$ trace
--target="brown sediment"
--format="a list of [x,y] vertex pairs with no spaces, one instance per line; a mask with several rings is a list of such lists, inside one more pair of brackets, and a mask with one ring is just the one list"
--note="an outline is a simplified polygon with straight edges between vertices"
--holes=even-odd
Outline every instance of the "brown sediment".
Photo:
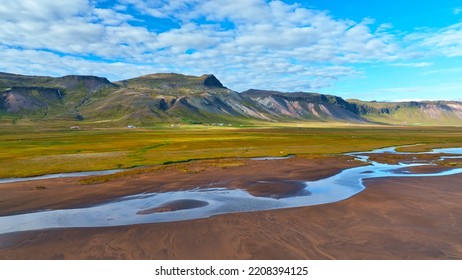
[[406,167],[398,169],[393,172],[396,174],[424,174],[435,173],[439,173],[452,169],[452,168],[447,166],[433,165],[425,165],[423,166],[418,166]]
[[445,159],[438,162],[439,165],[453,167],[462,167],[462,158],[447,158],[449,159]]
[[[373,161],[381,163],[390,164],[396,164],[403,163],[407,164],[418,163],[422,163],[426,164],[431,163],[435,166],[421,167],[412,167],[408,170],[413,172],[414,169],[418,174],[419,172],[426,173],[431,172],[432,168],[436,172],[447,170],[451,168],[458,167],[462,166],[462,158],[448,158],[441,161],[441,157],[446,156],[452,156],[447,154],[404,154],[382,153],[376,154],[368,154],[369,158]],[[404,168],[403,171],[407,171]],[[460,156],[458,155],[452,155],[455,156]]]
[[[204,219],[164,223],[102,228],[91,228],[44,230],[0,235],[0,259],[7,259],[462,259],[462,197],[461,174],[448,176],[372,179],[365,181],[367,189],[352,198],[336,203],[306,207],[256,212],[227,214]],[[255,181],[254,177],[281,178],[292,167],[295,173],[288,173],[289,177],[300,179],[315,175],[308,170],[297,169],[310,166],[320,172],[330,172],[336,161],[306,163],[296,160],[289,165],[286,161],[283,166],[269,162],[256,163],[252,172],[244,173]],[[24,186],[23,192],[41,194],[49,192],[48,197],[52,200],[58,187],[47,184],[47,190],[33,191]],[[23,209],[37,207],[30,200],[26,200]],[[21,196],[10,195],[16,205],[21,203]],[[1,210],[5,213],[5,199],[2,198]],[[285,171],[280,173],[275,170],[276,166]],[[79,191],[90,191],[86,187]],[[212,178],[208,178],[210,183],[215,182]],[[95,184],[94,189],[103,187]],[[231,172],[239,180],[238,174]],[[110,191],[110,186],[102,188]],[[84,201],[81,195],[80,202]]]
[[176,200],[167,202],[160,205],[156,207],[147,209],[140,211],[137,212],[138,215],[144,215],[163,212],[179,211],[180,210],[192,209],[207,206],[209,203],[205,201],[196,200],[190,199],[179,199],[181,200]]
[[390,164],[409,163],[420,163],[437,162],[443,154],[403,154],[383,153],[376,154],[368,154],[369,158],[373,161],[381,163]]
[[[331,176],[346,168],[357,166],[359,163],[350,157],[340,156],[327,156],[314,159],[296,158],[285,159],[283,164],[278,160],[255,161],[251,160],[245,160],[243,165],[233,166],[232,162],[222,161],[207,161],[175,164],[156,171],[115,178],[114,180],[96,184],[81,185],[79,181],[83,178],[64,178],[14,183],[0,184],[0,215],[8,215],[48,209],[59,209],[80,207],[110,201],[118,197],[141,193],[162,192],[200,188],[214,188],[247,189],[253,194],[259,196],[276,196],[280,197],[289,196],[299,192],[301,187],[300,181],[311,181]],[[275,183],[257,184],[258,181],[273,181]],[[200,172],[182,172],[186,170],[203,170]],[[45,189],[37,190],[38,185],[43,186]]]
[[269,197],[278,199],[282,198],[298,196],[310,195],[309,191],[305,189],[306,186],[304,181],[282,180],[268,178],[264,181],[247,182],[249,185],[245,187],[246,191],[252,195],[258,197]]

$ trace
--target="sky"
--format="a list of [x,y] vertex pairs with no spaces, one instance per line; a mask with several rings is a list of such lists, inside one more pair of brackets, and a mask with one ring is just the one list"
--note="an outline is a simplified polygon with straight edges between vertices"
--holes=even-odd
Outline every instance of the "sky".
[[178,73],[190,75],[214,74],[225,86],[238,92],[252,88],[273,90],[317,92],[365,100],[394,101],[417,100],[462,100],[462,0],[423,1],[411,0],[372,1],[368,0],[189,0],[74,0],[70,1],[48,0],[0,0],[0,71],[28,75],[60,76],[74,74],[103,76],[116,81],[153,73]]

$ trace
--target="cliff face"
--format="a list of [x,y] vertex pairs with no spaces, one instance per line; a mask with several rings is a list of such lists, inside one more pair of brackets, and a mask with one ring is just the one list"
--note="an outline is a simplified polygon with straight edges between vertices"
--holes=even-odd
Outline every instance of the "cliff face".
[[105,78],[93,76],[83,76],[71,75],[57,78],[40,76],[29,76],[5,73],[0,73],[0,115],[11,114],[16,118],[24,117],[26,116],[33,119],[54,118],[75,119],[82,119],[82,117],[78,112],[78,107],[84,103],[94,95],[103,92],[115,90],[118,86],[110,82]]
[[79,90],[83,89],[89,92],[94,92],[106,87],[117,87],[105,78],[98,77],[94,76],[84,76],[71,75],[58,78],[54,79],[54,84],[68,90],[74,89],[75,90]]
[[286,93],[273,91],[253,90],[248,90],[240,94],[243,98],[268,115],[269,116],[275,116],[280,118],[293,119],[298,119],[317,120],[321,121],[326,120],[331,120],[351,122],[365,122],[366,120],[362,118],[355,111],[355,106],[336,96],[301,92]]
[[387,124],[454,125],[462,125],[462,103],[446,101],[430,102],[365,102],[357,100],[345,100],[338,96],[301,92],[293,92],[289,93],[254,89],[238,93],[227,88],[213,75],[191,76],[176,74],[152,74],[112,83],[103,77],[71,75],[57,78],[0,73],[0,117],[7,117],[37,119],[47,119],[82,120],[140,124],[173,122],[194,123],[220,123],[264,121],[327,121],[364,123],[371,122]]
[[350,100],[349,102],[356,108],[355,111],[364,118],[375,122],[400,125],[451,125],[462,126],[462,102],[452,101],[435,101],[417,102],[413,101],[409,102],[364,102],[357,100]]
[[24,111],[35,111],[41,109],[45,109],[50,106],[54,106],[58,105],[62,97],[59,89],[50,88],[34,87],[13,87],[8,90],[4,91],[0,96],[0,110],[4,110],[7,112],[16,113]]

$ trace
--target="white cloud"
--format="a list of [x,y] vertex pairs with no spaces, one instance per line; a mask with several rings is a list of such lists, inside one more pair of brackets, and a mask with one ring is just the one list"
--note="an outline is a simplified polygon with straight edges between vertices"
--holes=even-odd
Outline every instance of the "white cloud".
[[433,63],[429,62],[413,62],[409,63],[395,63],[391,64],[394,66],[407,67],[419,68],[428,67],[433,65]]
[[239,23],[250,24],[269,21],[272,15],[271,10],[271,4],[267,5],[266,1],[262,0],[236,0],[232,1],[226,0],[216,0],[214,1],[204,1],[200,3],[193,14],[202,15],[211,20],[223,20],[227,19]]
[[462,23],[458,23],[447,27],[436,30],[426,30],[422,32],[417,32],[409,35],[407,39],[414,42],[416,46],[426,50],[427,53],[433,53],[443,55],[449,57],[453,57],[462,56]]
[[[37,49],[45,49],[66,54],[99,56],[103,58],[121,58],[132,59],[148,50],[147,45],[156,41],[156,35],[141,27],[131,26],[127,22],[132,16],[111,10],[92,7],[87,0],[65,1],[55,1],[43,0],[31,1],[27,0],[17,1],[6,0],[6,5],[2,5],[0,9],[0,23],[2,27],[0,31],[0,40],[3,44],[14,48]],[[14,11],[20,11],[17,15]]]
[[51,22],[71,17],[85,14],[90,11],[91,7],[87,0],[60,1],[52,0],[2,0],[2,5],[0,5],[0,18],[4,21],[16,23],[20,23],[25,21],[32,22]]
[[[122,65],[127,68],[117,76],[126,79],[128,75],[147,71],[158,72],[163,70],[197,74],[213,72],[223,77],[224,82],[228,82],[238,89],[249,87],[265,87],[279,89],[309,89],[329,86],[338,78],[357,75],[357,71],[347,66],[337,66],[338,63],[388,58],[387,48],[393,50],[391,40],[382,34],[374,34],[368,27],[369,21],[357,23],[347,20],[336,20],[325,12],[306,9],[278,1],[267,2],[263,0],[239,1],[220,0],[214,1],[164,1],[120,0],[114,9],[95,8],[88,0],[65,1],[37,0],[6,0],[0,8],[0,40],[3,44],[3,55],[9,57],[2,62],[2,71],[22,69],[24,73],[45,73],[58,75],[72,72],[81,73],[84,69],[88,73],[117,77],[113,69],[121,69],[115,65]],[[138,9],[140,13],[182,21],[180,28],[155,33],[139,26],[133,26],[130,22],[137,20],[135,15],[127,14],[128,6]],[[221,25],[222,20],[230,21],[234,25],[234,29],[224,29]],[[96,56],[101,60],[86,61],[85,56]],[[242,76],[248,77],[249,82],[243,82]],[[185,54],[189,50],[193,50],[193,54]],[[116,64],[110,61],[123,61]],[[17,15],[12,11],[21,11]],[[27,63],[25,57],[32,63]]]
[[202,1],[198,0],[153,0],[149,1],[143,0],[119,0],[116,6],[118,10],[125,10],[129,7],[132,7],[138,10],[140,13],[150,15],[154,17],[161,18],[172,18],[179,19],[184,18],[184,19],[188,18],[187,14],[188,14],[192,6],[196,5]]
[[[456,101],[461,99],[459,93],[462,89],[462,84],[457,82],[451,83],[444,82],[446,83],[435,83],[432,85],[421,86],[421,85],[397,87],[384,88],[368,91],[367,93],[359,94],[363,100],[380,98],[379,99],[385,101],[411,101],[434,100],[449,100]],[[357,92],[355,96],[359,96]]]
[[[375,29],[371,28],[374,20],[367,18],[360,22],[335,18],[327,12],[304,8],[298,4],[289,5],[281,1],[249,0],[169,0],[125,0],[113,1],[111,8],[94,7],[94,1],[86,0],[60,1],[54,0],[3,0],[0,9],[0,47],[2,51],[1,71],[57,75],[75,73],[109,76],[112,80],[127,78],[151,72],[179,72],[189,74],[215,73],[228,86],[237,90],[244,90],[250,87],[286,90],[314,90],[331,86],[340,79],[362,74],[351,65],[360,62],[390,62],[401,59],[395,66],[423,67],[428,66],[423,62],[405,61],[402,47],[390,24],[381,24]],[[425,51],[435,44],[443,55],[459,55],[461,43],[461,26],[454,25],[443,30],[417,33],[407,37],[418,51]],[[172,20],[177,28],[155,32],[142,26],[147,16]],[[129,14],[134,8],[138,13]]]
[[458,15],[462,13],[462,7],[457,7],[459,8],[454,8],[453,10],[453,14]]
[[134,18],[130,15],[117,12],[117,10],[103,9],[96,8],[92,11],[94,12],[94,16],[93,21],[99,22],[105,25],[113,25],[115,26],[123,24],[129,20],[134,20]]
[[462,72],[462,67],[454,67],[450,68],[446,68],[434,70],[428,71],[421,73],[424,75],[442,74],[456,73],[461,72]]
[[[230,48],[234,50],[259,51],[269,50],[275,52],[300,49],[292,54],[297,55],[303,48],[307,51],[303,55],[306,61],[317,61],[319,50],[330,52],[318,57],[324,59],[331,59],[326,62],[344,62],[363,61],[371,59],[389,59],[397,48],[393,41],[391,36],[384,31],[388,26],[383,24],[375,34],[367,26],[373,22],[368,18],[359,23],[348,20],[336,20],[325,12],[302,8],[298,5],[289,5],[281,1],[248,0],[180,1],[157,1],[121,0],[120,3],[134,6],[141,13],[149,14],[160,17],[167,17],[185,22],[179,30],[170,30],[157,35],[163,39],[164,43],[189,41],[181,37],[186,36],[182,31],[190,22],[195,22],[194,37],[199,36],[202,40],[220,37],[220,41],[209,45],[225,51]],[[231,22],[236,28],[226,31],[220,28],[220,23],[225,20]],[[210,22],[204,23],[200,18],[205,18]],[[195,40],[189,40],[191,45]]]
[[168,68],[155,67],[147,65],[136,65],[128,63],[118,62],[104,62],[88,60],[71,56],[65,56],[59,55],[45,51],[35,50],[20,50],[2,47],[0,44],[0,51],[3,55],[1,71],[20,74],[59,76],[72,74],[91,75],[106,77],[112,81],[120,80],[121,72],[125,78],[133,77],[155,72],[168,72]]

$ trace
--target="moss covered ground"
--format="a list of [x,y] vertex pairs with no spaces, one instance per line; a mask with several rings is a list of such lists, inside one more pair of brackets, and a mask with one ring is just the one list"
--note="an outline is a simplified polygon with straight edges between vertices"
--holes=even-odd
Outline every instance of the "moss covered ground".
[[0,178],[11,177],[22,177],[53,173],[128,168],[140,166],[152,166],[203,159],[240,158],[269,156],[341,154],[347,152],[369,150],[382,147],[415,144],[425,144],[420,147],[462,147],[462,128],[453,127],[404,127],[382,126],[362,126],[327,124],[286,124],[245,127],[164,126],[139,128],[97,127],[93,125],[82,126],[80,130],[70,130],[68,126],[60,125],[31,124],[15,125],[0,123]]

